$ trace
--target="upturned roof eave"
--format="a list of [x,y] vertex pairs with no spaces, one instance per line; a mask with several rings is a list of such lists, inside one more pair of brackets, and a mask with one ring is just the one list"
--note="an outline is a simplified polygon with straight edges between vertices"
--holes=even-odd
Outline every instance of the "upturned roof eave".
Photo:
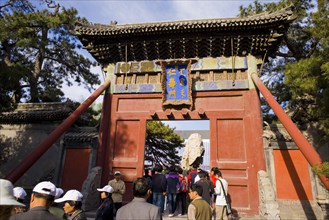
[[205,19],[197,20],[168,21],[164,22],[141,23],[120,25],[114,24],[109,25],[97,24],[91,24],[77,23],[75,31],[77,35],[105,37],[119,35],[128,35],[153,33],[153,34],[165,32],[184,32],[193,30],[212,29],[221,29],[225,30],[232,29],[240,29],[242,30],[251,26],[258,27],[271,26],[274,24],[285,22],[289,23],[296,18],[293,13],[293,6],[291,6],[272,13],[267,12],[246,17],[226,18]]

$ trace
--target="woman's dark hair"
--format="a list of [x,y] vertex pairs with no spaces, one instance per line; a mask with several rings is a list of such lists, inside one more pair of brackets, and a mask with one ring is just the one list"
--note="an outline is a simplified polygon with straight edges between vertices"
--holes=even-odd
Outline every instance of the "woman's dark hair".
[[81,209],[82,205],[82,202],[80,201],[66,201],[69,205],[75,208],[76,210]]
[[134,181],[133,186],[133,195],[136,197],[144,198],[147,194],[148,190],[152,189],[151,188],[151,185],[150,187],[149,183],[146,178],[138,178],[138,179]]
[[183,169],[180,167],[178,167],[177,170],[178,173],[181,174],[183,173]]
[[212,166],[211,171],[216,172],[214,171],[219,170],[219,168],[217,167],[213,167]]
[[215,170],[214,173],[214,175],[219,175],[217,176],[222,177],[222,174],[220,170]]

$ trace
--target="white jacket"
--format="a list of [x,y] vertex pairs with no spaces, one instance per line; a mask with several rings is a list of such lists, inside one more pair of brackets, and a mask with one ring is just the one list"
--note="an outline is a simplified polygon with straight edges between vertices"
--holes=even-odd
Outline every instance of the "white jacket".
[[[222,206],[226,206],[227,205],[224,194],[221,184],[218,179],[216,182],[215,192],[216,194],[216,205]],[[223,186],[225,190],[226,196],[228,192],[228,184],[226,180],[222,178],[220,179],[222,182]]]

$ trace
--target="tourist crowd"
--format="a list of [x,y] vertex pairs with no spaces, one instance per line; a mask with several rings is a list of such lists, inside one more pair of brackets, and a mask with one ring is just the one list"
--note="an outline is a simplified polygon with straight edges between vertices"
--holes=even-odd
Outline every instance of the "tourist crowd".
[[[222,176],[221,172],[218,168],[214,167],[208,172],[195,166],[188,172],[184,171],[179,167],[172,166],[164,170],[162,166],[157,165],[151,170],[145,170],[145,175],[135,180],[132,187],[134,199],[129,203],[123,206],[123,196],[126,191],[125,182],[121,179],[121,175],[120,171],[115,171],[113,179],[109,181],[107,185],[97,189],[100,195],[101,204],[96,212],[96,220],[109,220],[146,219],[155,220],[162,219],[166,210],[169,217],[186,215],[187,219],[194,220],[228,219],[227,213],[231,211],[227,201],[228,183]],[[10,181],[4,179],[0,179],[0,220],[19,220],[28,219],[41,220],[45,219],[54,220],[64,219],[71,220],[87,220],[86,215],[82,208],[83,202],[83,194],[77,190],[72,189],[64,193],[63,189],[57,187],[52,183],[48,181],[44,181],[39,183],[34,187],[30,196],[29,209],[24,204],[27,194],[22,187],[14,187]]]

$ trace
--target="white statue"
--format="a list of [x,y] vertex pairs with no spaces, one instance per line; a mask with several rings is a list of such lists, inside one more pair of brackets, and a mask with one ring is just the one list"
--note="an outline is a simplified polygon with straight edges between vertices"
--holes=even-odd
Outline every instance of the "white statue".
[[198,165],[202,163],[202,158],[205,151],[202,140],[201,135],[197,133],[194,133],[190,135],[185,145],[184,152],[182,158],[181,165],[182,169],[186,170],[195,163]]

